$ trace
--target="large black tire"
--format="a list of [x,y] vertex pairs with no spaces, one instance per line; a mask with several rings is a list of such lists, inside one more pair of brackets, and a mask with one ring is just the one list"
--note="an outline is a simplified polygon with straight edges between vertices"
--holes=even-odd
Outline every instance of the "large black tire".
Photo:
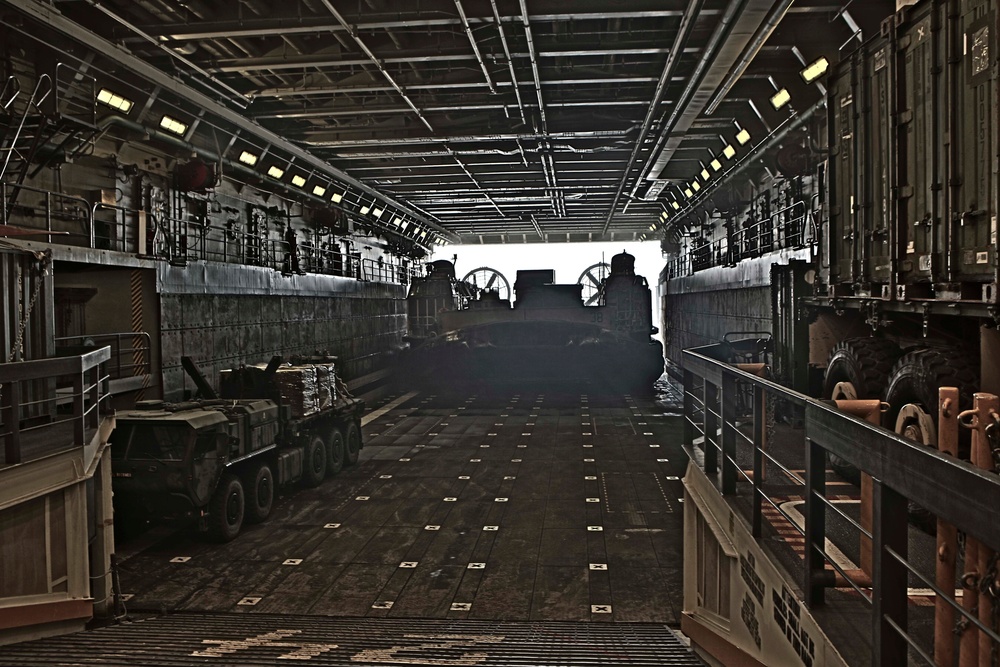
[[246,502],[245,519],[246,523],[261,523],[267,520],[272,510],[274,497],[274,477],[273,472],[269,464],[264,461],[255,466],[250,468],[245,479]]
[[882,396],[894,364],[901,355],[900,349],[893,341],[868,337],[846,339],[837,344],[832,351],[824,377],[822,398],[830,399],[837,384],[841,382],[850,382],[856,390],[858,399],[878,399]]
[[355,465],[359,458],[361,446],[361,433],[359,425],[354,420],[347,424],[344,436],[345,441],[346,459],[346,465],[351,466]]
[[245,510],[245,500],[243,484],[237,476],[230,473],[224,473],[216,490],[209,504],[208,528],[210,537],[214,540],[220,542],[228,542],[235,538],[239,533],[244,520]]
[[[893,369],[886,392],[886,401],[890,406],[884,417],[883,425],[890,430],[895,430],[898,416],[903,406],[910,404],[919,405],[936,423],[938,414],[939,386],[953,386],[959,389],[959,410],[972,408],[973,394],[979,383],[979,369],[971,355],[955,351],[936,348],[923,348],[910,351],[897,361]],[[912,502],[908,506],[909,520],[927,533],[935,533],[936,519],[927,510]],[[960,449],[969,447],[967,434],[960,442]],[[914,431],[900,435],[913,437]],[[936,441],[936,431],[933,435]]]
[[326,475],[327,467],[327,452],[325,439],[320,434],[311,434],[305,448],[303,466],[303,473],[302,484],[307,487],[315,487],[321,484]]
[[346,446],[343,434],[337,427],[331,427],[328,437],[327,468],[327,476],[330,477],[337,475],[341,471],[344,466],[346,457]]
[[[824,377],[822,399],[831,399],[837,383],[848,382],[854,386],[858,399],[880,399],[885,390],[894,364],[901,354],[901,350],[893,341],[869,337],[845,339],[836,345],[831,354]],[[831,454],[829,458],[831,467],[846,480],[856,485],[860,485],[860,474],[856,467],[839,457]]]

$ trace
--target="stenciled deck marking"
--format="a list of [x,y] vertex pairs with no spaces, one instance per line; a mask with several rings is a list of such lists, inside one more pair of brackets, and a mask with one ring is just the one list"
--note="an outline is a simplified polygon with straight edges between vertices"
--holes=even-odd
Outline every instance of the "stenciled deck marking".
[[362,418],[361,423],[363,427],[407,401],[418,395],[418,392],[409,392],[390,402],[378,409],[373,411]]

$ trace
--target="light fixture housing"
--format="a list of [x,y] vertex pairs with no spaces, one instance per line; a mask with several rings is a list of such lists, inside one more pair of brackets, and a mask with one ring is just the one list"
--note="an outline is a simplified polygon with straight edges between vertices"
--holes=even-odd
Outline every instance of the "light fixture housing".
[[691,184],[691,188],[696,192],[700,191],[701,187],[700,183],[695,179]]
[[663,222],[664,221],[669,217],[669,213],[665,210],[661,213],[660,218]]
[[123,113],[128,114],[130,110],[134,105],[132,101],[106,88],[102,88],[97,95],[97,101],[109,107],[120,111]]
[[[731,144],[727,144],[723,150],[723,155],[728,159],[732,159],[736,154],[736,150]],[[749,140],[749,134],[748,137]]]
[[779,110],[790,102],[791,96],[787,88],[782,88],[773,95],[770,99],[770,103],[775,110]]
[[161,119],[159,126],[163,129],[178,135],[184,135],[188,129],[188,125],[177,120],[168,115],[164,115]]
[[342,200],[344,195],[343,194],[338,192],[339,193],[334,193],[331,198],[331,201],[335,203],[340,203]]
[[292,177],[291,181],[293,185],[300,188],[305,186],[307,179],[300,175],[297,174]]
[[373,212],[373,216],[380,219],[384,211],[384,209],[380,208],[375,208]]
[[826,73],[829,67],[829,62],[827,58],[822,56],[799,72],[805,83],[810,83]]
[[717,172],[721,170],[722,166],[722,163],[717,159],[719,158],[715,158],[710,162],[710,166],[711,166],[713,170]]
[[249,166],[254,166],[258,161],[258,156],[248,151],[245,150],[241,152],[239,157],[239,161]]
[[741,145],[744,145],[750,141],[751,137],[749,131],[743,128],[737,133],[736,138],[737,142]]
[[284,175],[284,170],[279,167],[275,165],[269,167],[267,172],[268,176],[280,180]]
[[315,196],[320,197],[325,196],[326,188],[320,185],[315,185],[312,191]]
[[671,201],[671,205],[675,210],[679,210],[681,208],[680,204],[677,201],[673,201],[672,203]]
[[367,205],[361,207],[360,211],[361,215],[367,215],[371,209],[371,207]]
[[693,192],[690,188],[686,188],[684,191],[685,197],[689,198],[693,197]]
[[701,177],[704,181],[708,181],[710,178],[710,174],[707,168],[703,168],[700,173]]

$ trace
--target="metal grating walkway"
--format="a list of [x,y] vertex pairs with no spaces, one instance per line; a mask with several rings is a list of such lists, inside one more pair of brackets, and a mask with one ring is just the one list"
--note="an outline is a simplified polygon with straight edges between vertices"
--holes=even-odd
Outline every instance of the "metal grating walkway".
[[189,665],[274,665],[294,661],[316,666],[345,665],[502,665],[541,667],[563,665],[579,667],[594,665],[701,666],[701,662],[662,624],[432,620],[369,618],[362,619],[254,614],[173,614],[66,636],[0,648],[0,663],[14,665],[130,665],[183,667]]

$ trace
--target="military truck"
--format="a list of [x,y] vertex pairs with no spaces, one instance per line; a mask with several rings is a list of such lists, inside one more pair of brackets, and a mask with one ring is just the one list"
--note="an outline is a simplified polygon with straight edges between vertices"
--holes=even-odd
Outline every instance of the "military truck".
[[132,411],[119,412],[112,438],[113,484],[116,512],[124,516],[140,514],[148,517],[197,516],[199,527],[217,541],[230,541],[238,535],[244,523],[263,523],[271,513],[276,488],[297,482],[312,487],[357,461],[362,444],[360,419],[365,407],[364,401],[350,397],[330,357],[292,358],[290,366],[275,356],[266,367],[250,366],[222,373],[218,395],[189,358],[181,361],[198,388],[195,400],[172,404],[161,401],[139,401]]

